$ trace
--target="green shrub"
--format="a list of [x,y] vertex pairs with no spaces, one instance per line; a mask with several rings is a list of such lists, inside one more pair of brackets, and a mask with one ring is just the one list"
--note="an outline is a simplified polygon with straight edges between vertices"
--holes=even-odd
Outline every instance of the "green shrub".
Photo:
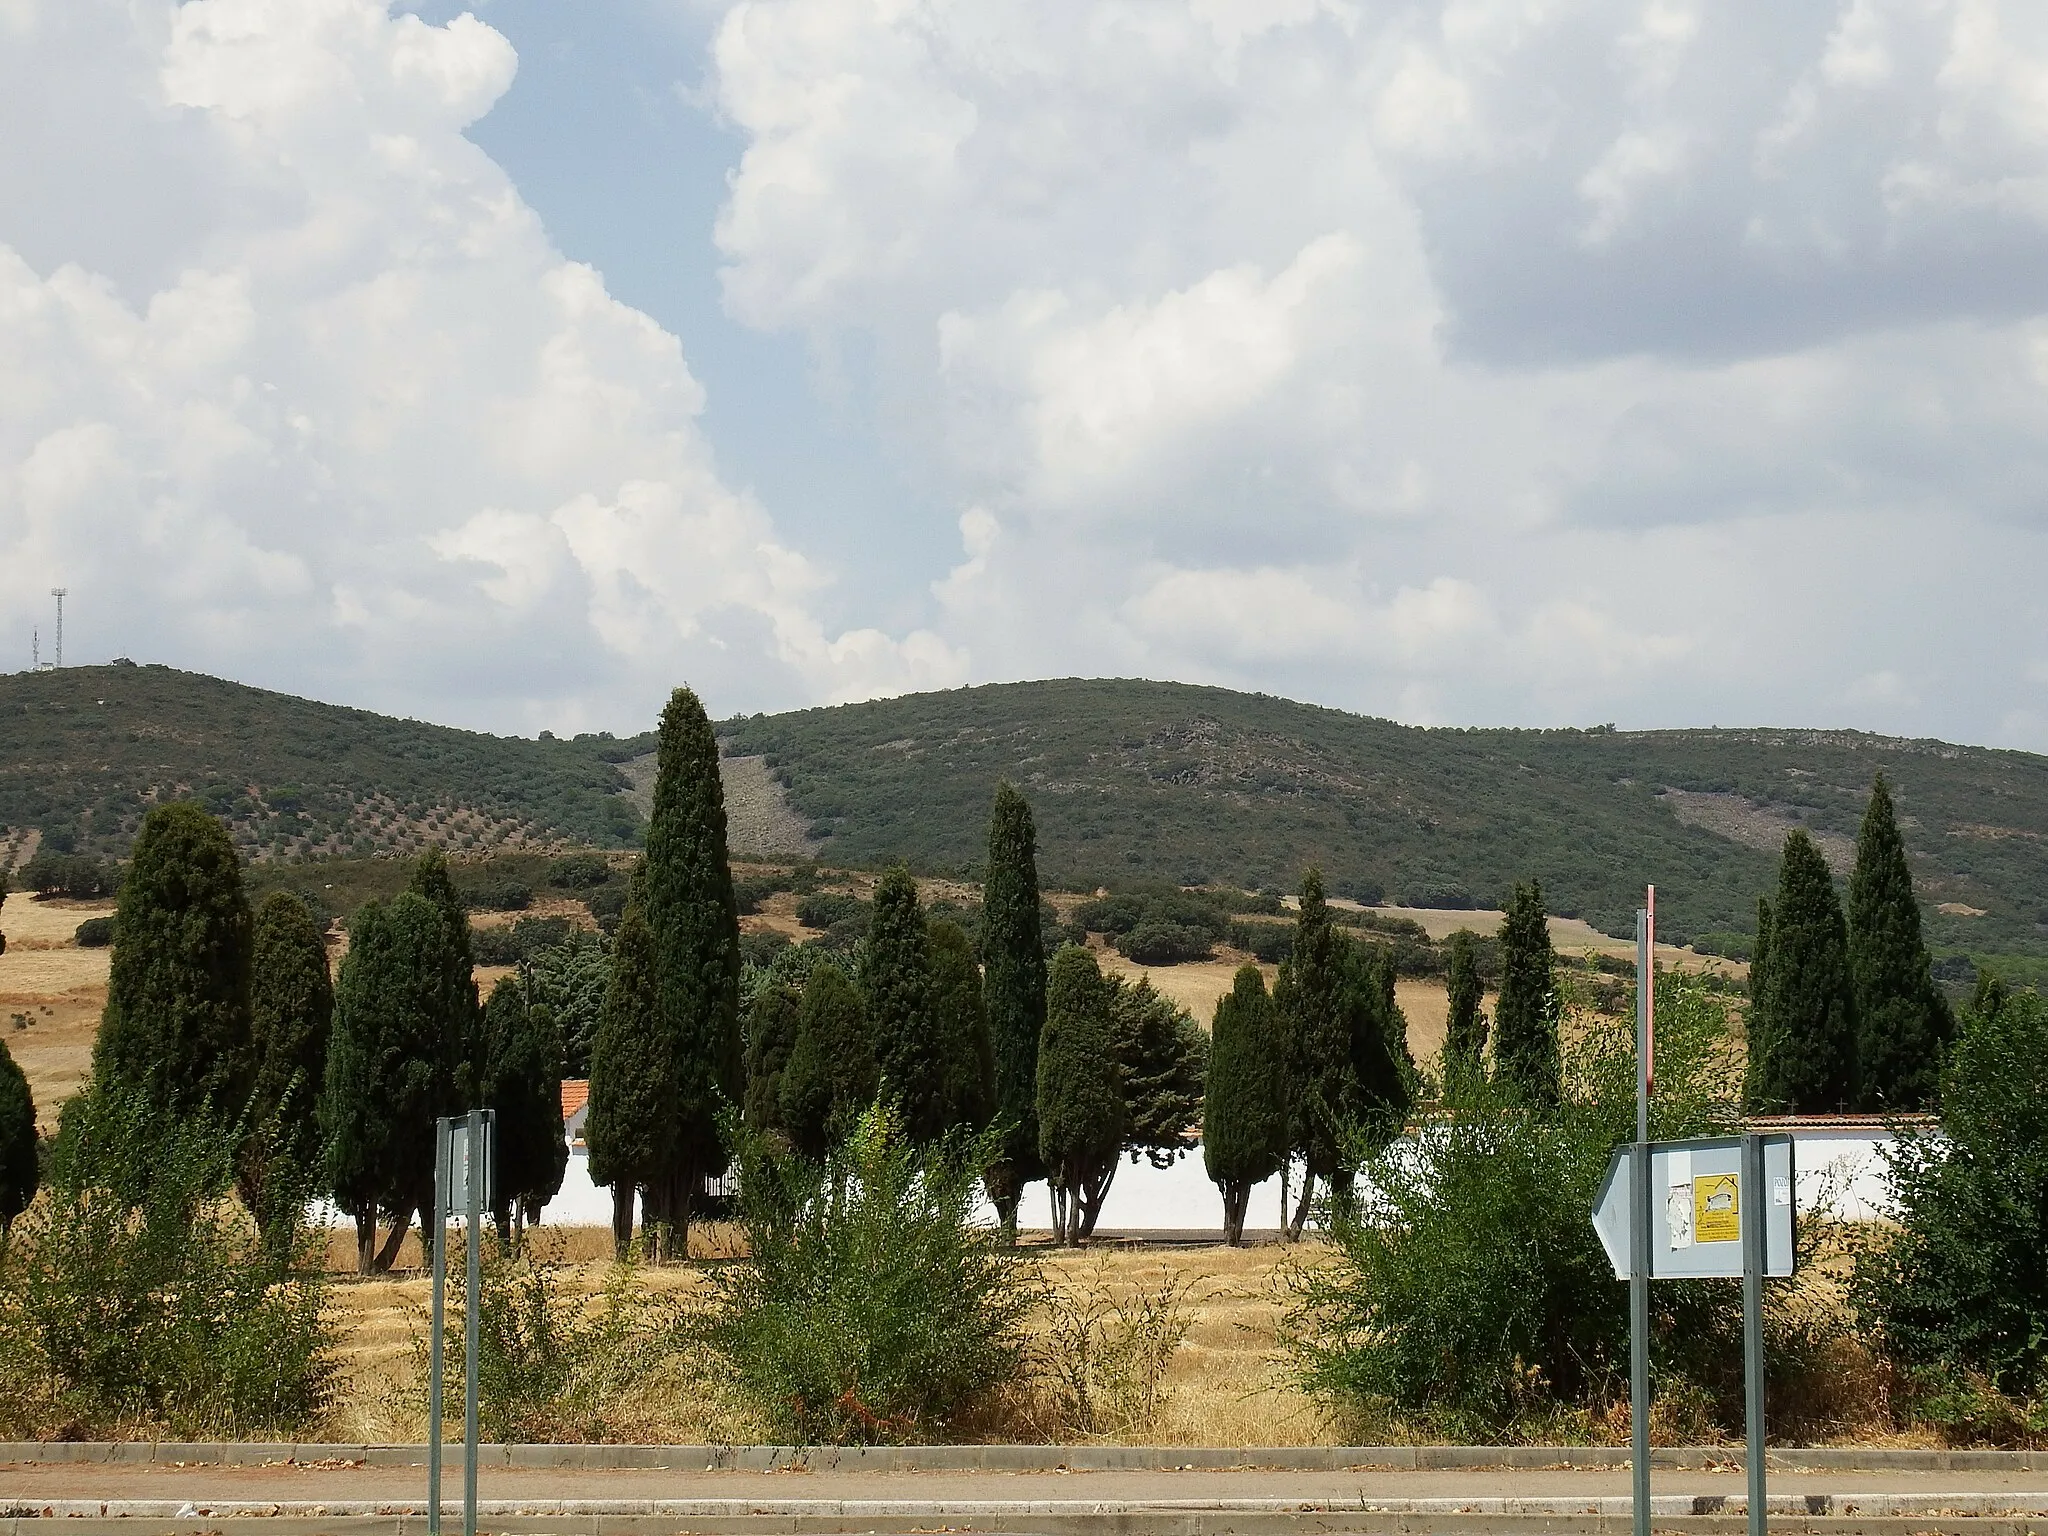
[[1170,965],[1187,961],[1207,960],[1212,952],[1212,942],[1202,931],[1181,925],[1148,921],[1127,932],[1116,935],[1115,946],[1126,958],[1143,965]]
[[464,905],[473,910],[500,911],[523,911],[531,906],[533,898],[532,888],[519,881],[507,879],[486,879],[461,886],[460,895]]
[[588,890],[604,885],[610,880],[611,870],[609,863],[600,856],[586,854],[577,854],[558,858],[549,865],[546,877],[548,884],[559,889]]
[[[1452,1074],[1446,1108],[1413,1136],[1361,1157],[1360,1193],[1326,1211],[1336,1262],[1294,1270],[1286,1330],[1299,1381],[1313,1394],[1369,1423],[1399,1418],[1427,1433],[1481,1439],[1556,1432],[1559,1413],[1596,1414],[1627,1394],[1627,1299],[1587,1219],[1613,1146],[1633,1137],[1634,1055],[1630,1024],[1594,1017],[1567,1048],[1563,1099],[1554,1109],[1532,1113],[1499,1087],[1469,1074]],[[1664,1138],[1729,1133],[1737,1124],[1725,1022],[1718,1000],[1686,979],[1659,977],[1658,1093],[1653,1102],[1653,1136]],[[1702,1395],[1724,1422],[1739,1422],[1739,1289],[1730,1281],[1653,1287],[1655,1354],[1661,1392]]]
[[921,1153],[910,1146],[892,1112],[876,1107],[820,1165],[776,1152],[759,1139],[744,1140],[739,1217],[749,1257],[709,1274],[710,1307],[698,1327],[718,1380],[770,1436],[793,1443],[908,1442],[941,1440],[993,1392],[1018,1378],[1024,1363],[1024,1323],[1037,1297],[1035,1272],[972,1219],[979,1169],[993,1154],[991,1144],[951,1142]]
[[98,1434],[156,1428],[188,1439],[292,1434],[316,1422],[329,1400],[334,1372],[320,1261],[325,1233],[277,1232],[267,1244],[229,1194],[238,1134],[203,1116],[166,1122],[141,1098],[91,1090],[67,1105],[47,1193],[20,1223],[0,1262],[0,1364],[10,1388],[0,1395],[0,1421],[11,1434],[35,1434],[73,1421]]
[[2048,1003],[2033,993],[1988,997],[1986,1008],[1968,1011],[1942,1083],[1940,1133],[1907,1132],[1894,1144],[1890,1172],[1898,1204],[1895,1235],[1871,1241],[1858,1253],[1852,1295],[1887,1359],[1919,1375],[1920,1391],[1960,1424],[1980,1422],[1986,1411],[1968,1405],[1967,1376],[1979,1375],[1994,1393],[2031,1399],[2048,1395]]
[[476,928],[471,930],[472,953],[476,964],[486,966],[520,965],[534,959],[542,952],[568,943],[573,930],[568,920],[561,917],[541,918],[527,917],[505,927]]
[[112,944],[114,936],[114,919],[111,915],[89,918],[80,923],[75,932],[74,941],[80,947],[106,947]]
[[1264,964],[1279,964],[1291,959],[1295,927],[1287,923],[1258,923],[1238,922],[1231,925],[1228,941],[1232,947],[1251,954]]
[[609,936],[615,933],[622,919],[628,893],[626,885],[618,884],[594,889],[585,899],[585,905],[602,933]]
[[826,932],[846,920],[865,917],[870,910],[870,904],[853,895],[821,892],[805,896],[797,903],[796,914],[799,922],[806,928]]
[[100,899],[118,894],[123,872],[115,863],[85,855],[40,852],[15,872],[14,882],[18,888],[45,896],[56,896],[78,900]]

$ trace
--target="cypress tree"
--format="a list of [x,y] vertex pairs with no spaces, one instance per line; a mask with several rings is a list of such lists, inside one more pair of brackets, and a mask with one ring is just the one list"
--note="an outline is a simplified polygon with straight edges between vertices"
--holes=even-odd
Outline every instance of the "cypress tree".
[[895,1103],[906,1133],[915,1144],[930,1144],[947,1130],[946,1065],[936,1033],[931,996],[931,961],[927,931],[915,881],[901,864],[887,871],[874,887],[872,918],[859,972],[885,1095]]
[[792,1145],[806,1157],[821,1161],[832,1146],[843,1138],[875,1100],[880,1081],[872,1032],[861,992],[836,964],[824,961],[813,968],[804,988],[795,1043],[781,1082],[781,1115]]
[[585,1131],[590,1179],[612,1189],[615,1257],[623,1261],[630,1248],[636,1190],[662,1175],[673,1162],[676,1057],[660,1016],[658,961],[653,932],[647,920],[637,877],[613,944],[611,974],[591,1051],[590,1099]]
[[660,1028],[667,1043],[674,1096],[661,1110],[674,1123],[661,1168],[650,1182],[658,1246],[685,1259],[692,1206],[706,1179],[722,1175],[729,1159],[720,1130],[721,1112],[739,1106],[743,1089],[743,1050],[739,1025],[739,934],[716,737],[703,705],[693,690],[678,687],[664,710],[659,727],[657,771],[646,841],[645,916],[653,938]]
[[566,1167],[567,1148],[561,1111],[561,1040],[549,1009],[530,1003],[524,982],[511,976],[500,978],[483,1013],[485,1044],[481,1084],[483,1105],[495,1111],[496,1127],[493,1210],[502,1243],[514,1244],[529,1217],[537,1221],[539,1212],[559,1190]]
[[323,936],[304,900],[282,889],[267,896],[254,921],[251,1014],[254,1073],[250,1105],[251,1137],[238,1160],[238,1180],[245,1205],[267,1229],[282,1215],[297,1220],[299,1181],[316,1171],[321,1151],[316,1103],[323,1080],[335,999]]
[[1252,1189],[1278,1171],[1288,1151],[1287,1099],[1282,1040],[1275,1010],[1258,967],[1248,962],[1237,970],[1231,992],[1218,1002],[1211,1029],[1211,1050],[1202,1118],[1204,1166],[1223,1198],[1225,1244],[1241,1247],[1248,1202]]
[[1014,1242],[1018,1207],[1026,1184],[1046,1176],[1039,1155],[1040,1136],[1036,1119],[1038,1052],[1047,1014],[1047,969],[1041,927],[1034,818],[1026,799],[1008,782],[998,785],[991,813],[980,941],[985,971],[983,989],[995,1069],[995,1122],[1002,1130],[1001,1158],[985,1173],[985,1184],[1008,1238]]
[[1886,781],[1881,773],[1876,778],[1859,834],[1855,867],[1849,885],[1847,919],[1848,948],[1857,1015],[1857,1103],[1867,1112],[1894,1112],[1924,1109],[1934,1102],[1944,1053],[1954,1031],[1953,1013],[1934,982],[1906,854]]
[[1762,1030],[1751,1034],[1747,1097],[1754,1109],[1808,1114],[1841,1112],[1851,1103],[1855,1082],[1856,1015],[1845,919],[1826,863],[1804,829],[1794,829],[1785,842],[1777,898],[1771,909]]
[[1561,1098],[1558,1005],[1554,975],[1554,958],[1539,881],[1516,885],[1501,927],[1502,978],[1493,1025],[1495,1079],[1523,1104],[1535,1108],[1552,1108]]
[[1041,1158],[1051,1188],[1055,1241],[1075,1246],[1092,1226],[1122,1145],[1126,1121],[1120,1069],[1109,1013],[1109,990],[1093,955],[1081,946],[1067,945],[1055,956],[1048,979],[1046,1020],[1038,1055],[1037,1103]]
[[981,975],[970,939],[956,923],[937,919],[929,924],[932,1018],[942,1066],[943,1125],[978,1132],[989,1124],[995,1101],[994,1061]]
[[13,1221],[28,1207],[37,1189],[40,1177],[35,1108],[29,1084],[4,1042],[0,1040],[0,1256],[4,1252]]
[[1447,987],[1449,1006],[1443,1061],[1446,1091],[1455,1085],[1474,1083],[1485,1079],[1484,1054],[1488,1022],[1481,1010],[1484,990],[1478,967],[1475,942],[1469,930],[1459,929],[1449,937]]
[[747,1128],[760,1135],[786,1131],[780,1105],[781,1083],[798,1034],[802,992],[793,986],[771,981],[758,989],[749,1010],[745,1067],[746,1083],[743,1116]]
[[1343,998],[1351,1047],[1351,1092],[1344,1105],[1344,1121],[1354,1137],[1362,1133],[1383,1146],[1398,1132],[1414,1096],[1415,1068],[1406,1048],[1406,1020],[1396,1001],[1394,965],[1390,950],[1341,941],[1340,954],[1345,973]]
[[1344,1177],[1349,1116],[1357,1095],[1351,1018],[1346,996],[1345,958],[1330,918],[1319,869],[1310,869],[1300,887],[1294,946],[1283,976],[1287,1004],[1288,1076],[1292,1151],[1303,1160],[1304,1170],[1299,1202],[1287,1229],[1290,1240],[1298,1240],[1311,1208],[1318,1178],[1335,1185]]
[[[1396,1076],[1392,1090],[1402,1112],[1411,1104],[1422,1082],[1408,1042],[1408,1021],[1398,1002],[1396,962],[1391,947],[1384,945],[1352,946],[1364,962],[1359,977],[1369,991],[1372,1016],[1379,1029],[1388,1062]],[[1362,1044],[1354,1050],[1361,1085],[1369,1102],[1379,1098],[1371,1086],[1377,1064]]]
[[[425,899],[407,891],[388,904],[367,903],[349,924],[350,946],[338,976],[318,1125],[326,1147],[325,1178],[338,1207],[355,1218],[360,1270],[389,1270],[414,1214],[432,1210],[434,1120],[451,1109],[452,1088],[445,1056],[445,983],[442,916]],[[376,1218],[382,1212],[392,1223],[384,1248],[373,1253]]]
[[1184,1136],[1201,1115],[1210,1055],[1210,1040],[1183,1006],[1155,991],[1143,976],[1133,985],[1120,978],[1104,978],[1111,994],[1110,1013],[1122,1075],[1126,1112],[1125,1151],[1145,1154],[1154,1167],[1167,1168],[1191,1149]]
[[418,859],[406,888],[426,901],[437,914],[439,929],[432,956],[438,984],[436,1009],[441,1022],[442,1056],[452,1093],[450,1108],[478,1104],[485,1046],[480,1003],[474,977],[474,960],[466,905],[455,888],[443,849],[433,845]]
[[210,1107],[232,1121],[245,1107],[251,1077],[250,1016],[252,918],[244,893],[240,859],[224,827],[195,804],[176,802],[151,809],[143,821],[118,901],[107,1001],[92,1060],[96,1083],[141,1096],[161,1115],[180,1118]]

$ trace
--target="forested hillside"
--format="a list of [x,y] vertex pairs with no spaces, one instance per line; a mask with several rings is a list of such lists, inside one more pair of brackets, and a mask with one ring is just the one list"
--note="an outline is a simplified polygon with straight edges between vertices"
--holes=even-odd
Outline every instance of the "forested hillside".
[[[1003,776],[1023,786],[1035,805],[1046,878],[1080,888],[1152,880],[1291,889],[1308,863],[1321,864],[1335,893],[1434,906],[1500,904],[1513,880],[1540,876],[1552,911],[1625,933],[1645,880],[1655,879],[1667,932],[1688,936],[1751,930],[1756,895],[1774,885],[1775,853],[1790,826],[1809,827],[1841,874],[1874,773],[1890,777],[1934,943],[1947,952],[2048,954],[2048,758],[1842,731],[1706,730],[1655,732],[1419,729],[1269,697],[1167,683],[1064,680],[987,686],[726,722],[719,729],[728,756],[762,756],[827,862],[872,866],[901,856],[928,870],[973,872],[982,855],[990,793]],[[409,851],[438,840],[458,854],[536,847],[630,845],[641,825],[627,771],[652,738],[506,739],[330,706],[163,668],[116,666],[0,676],[0,859],[33,828],[47,849],[122,855],[148,801],[189,794],[223,816],[252,858]]]
[[856,862],[902,854],[931,865],[970,865],[978,856],[982,814],[995,779],[1009,775],[1033,797],[1047,875],[1083,884],[1149,878],[1291,888],[1305,864],[1320,862],[1337,893],[1424,905],[1498,905],[1516,878],[1541,877],[1552,912],[1581,916],[1610,932],[1628,932],[1644,880],[1656,880],[1667,927],[1685,935],[1753,929],[1755,897],[1774,883],[1775,853],[1790,826],[1808,825],[1842,869],[1875,772],[1892,782],[1937,941],[1973,951],[2041,951],[2048,930],[2048,758],[1840,731],[1710,730],[1655,732],[1419,729],[1263,696],[1151,682],[1066,680],[990,686],[728,722],[728,751],[764,754],[829,858]]

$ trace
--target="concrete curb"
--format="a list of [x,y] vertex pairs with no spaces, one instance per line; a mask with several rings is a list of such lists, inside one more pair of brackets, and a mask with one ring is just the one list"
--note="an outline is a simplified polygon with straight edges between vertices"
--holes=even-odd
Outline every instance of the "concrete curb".
[[[1305,1471],[1601,1468],[1622,1469],[1630,1465],[1627,1447],[1533,1446],[1184,1447],[1091,1445],[991,1445],[844,1447],[580,1444],[489,1444],[479,1448],[483,1467],[576,1470],[858,1470],[872,1472],[959,1471],[1139,1471],[1268,1468]],[[248,1466],[280,1463],[425,1467],[424,1444],[133,1442],[0,1442],[0,1464],[105,1463]],[[1779,1448],[1769,1452],[1773,1470],[2048,1472],[2048,1452],[1841,1447]],[[1741,1446],[1666,1447],[1653,1452],[1653,1468],[1698,1469],[1741,1465]],[[459,1464],[459,1445],[447,1452]]]

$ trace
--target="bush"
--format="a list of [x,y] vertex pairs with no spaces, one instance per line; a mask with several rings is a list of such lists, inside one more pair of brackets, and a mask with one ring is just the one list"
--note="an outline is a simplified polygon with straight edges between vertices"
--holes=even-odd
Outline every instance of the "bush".
[[0,1422],[10,1434],[37,1434],[74,1421],[97,1435],[154,1427],[186,1439],[294,1434],[319,1420],[335,1380],[320,1261],[325,1234],[294,1228],[263,1239],[230,1195],[237,1133],[205,1116],[164,1123],[143,1098],[90,1090],[66,1106],[47,1196],[23,1219],[0,1261],[0,1367],[11,1389],[0,1397]]
[[585,906],[602,932],[608,936],[615,933],[623,916],[628,894],[626,887],[621,884],[594,889],[585,899]]
[[[1503,1089],[1468,1074],[1452,1074],[1445,1111],[1410,1137],[1362,1160],[1361,1194],[1326,1211],[1336,1262],[1293,1270],[1286,1333],[1299,1378],[1305,1389],[1371,1425],[1398,1418],[1421,1433],[1483,1439],[1559,1433],[1558,1417],[1599,1415],[1627,1397],[1627,1291],[1614,1275],[1587,1217],[1613,1146],[1634,1136],[1634,1056],[1631,1024],[1594,1017],[1569,1034],[1563,1103],[1540,1117],[1517,1106]],[[1718,999],[1682,977],[1659,977],[1658,1083],[1651,1133],[1659,1139],[1730,1133],[1739,1121],[1724,1017]],[[1726,1424],[1740,1424],[1740,1302],[1737,1282],[1697,1282],[1652,1288],[1655,1363],[1666,1402],[1692,1397]],[[1771,1328],[1781,1370],[1801,1358],[1809,1319],[1774,1287]]]
[[1962,1406],[1968,1376],[1980,1376],[1993,1392],[2030,1399],[2048,1394],[2048,1141],[2048,1002],[2023,992],[1969,1011],[1942,1082],[1940,1133],[1907,1133],[1896,1143],[1889,1164],[1899,1212],[1893,1237],[1871,1241],[1857,1255],[1852,1293],[1884,1356],[1918,1377],[1919,1390],[1959,1421],[1981,1420],[1984,1410]]
[[1115,947],[1127,958],[1142,965],[1168,965],[1211,958],[1212,942],[1201,931],[1175,924],[1147,922],[1130,931],[1116,936]]
[[[483,1251],[479,1319],[479,1419],[484,1440],[511,1443],[566,1443],[620,1439],[641,1430],[652,1396],[685,1389],[678,1356],[686,1341],[688,1319],[676,1294],[648,1289],[633,1266],[613,1265],[601,1294],[590,1301],[563,1288],[559,1252],[536,1256],[531,1238],[515,1256],[492,1243]],[[465,1368],[464,1296],[456,1283],[446,1323],[444,1368],[459,1412],[460,1386]],[[429,1386],[430,1317],[422,1307],[413,1316],[414,1403],[424,1412]],[[461,1275],[465,1261],[461,1239],[451,1233],[450,1276]]]
[[1747,963],[1754,957],[1755,935],[1750,933],[1732,932],[1709,932],[1694,936],[1692,946],[1697,952]]
[[19,888],[41,895],[80,900],[100,899],[117,895],[121,882],[121,869],[112,862],[88,856],[40,852],[16,872],[13,881]]
[[796,914],[799,922],[806,928],[826,932],[846,920],[864,917],[871,909],[869,903],[855,896],[837,893],[815,893],[804,897],[797,903]]
[[106,947],[112,944],[114,937],[114,918],[110,915],[90,918],[80,923],[75,931],[74,940],[79,947]]
[[490,879],[463,886],[459,892],[464,905],[472,910],[501,911],[524,911],[532,905],[533,893],[530,887],[517,881],[506,879]]
[[1279,964],[1290,959],[1293,951],[1294,927],[1290,923],[1232,923],[1228,941],[1232,947],[1249,954],[1265,964]]
[[738,913],[748,915],[758,912],[761,903],[775,894],[792,889],[793,877],[781,874],[764,874],[734,880],[734,890]]
[[1186,1304],[1195,1281],[1166,1275],[1154,1290],[1116,1288],[1103,1258],[1068,1288],[1048,1287],[1046,1299],[1047,1329],[1041,1348],[1043,1374],[1049,1379],[1057,1415],[1065,1428],[1084,1435],[1144,1435],[1152,1431],[1167,1394],[1164,1377],[1193,1320]]
[[576,854],[555,859],[549,866],[546,878],[549,885],[558,889],[589,890],[606,884],[611,879],[611,867],[603,857],[587,854]]
[[936,1441],[1020,1373],[1024,1363],[1024,1323],[1036,1300],[1036,1279],[1029,1265],[1001,1246],[999,1232],[972,1221],[979,1171],[994,1155],[990,1142],[944,1144],[923,1154],[910,1147],[893,1112],[877,1107],[863,1115],[850,1136],[819,1165],[773,1151],[758,1138],[744,1139],[739,1217],[749,1257],[707,1275],[710,1308],[698,1327],[719,1381],[772,1437],[794,1444]]
[[555,948],[568,941],[573,930],[566,917],[536,918],[528,917],[504,927],[473,928],[471,932],[472,955],[476,964],[486,966],[519,965],[530,961],[544,950]]

